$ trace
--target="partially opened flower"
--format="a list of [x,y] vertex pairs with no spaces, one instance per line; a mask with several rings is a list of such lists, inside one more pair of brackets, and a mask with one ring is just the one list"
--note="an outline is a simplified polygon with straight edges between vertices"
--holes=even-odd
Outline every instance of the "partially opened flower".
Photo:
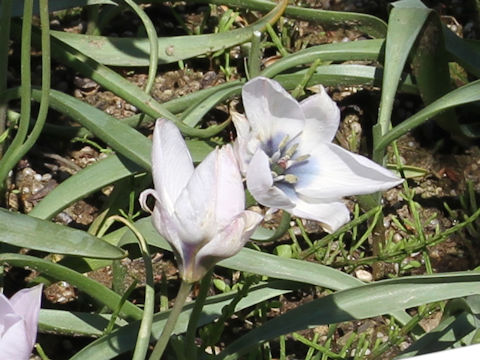
[[[151,212],[153,224],[162,236],[171,244],[176,256],[182,278],[189,283],[199,280],[216,262],[234,255],[242,248],[262,218],[259,214],[245,209],[244,191],[241,177],[231,145],[228,145],[211,152],[198,167],[194,168],[190,154],[178,129],[172,122],[160,118],[156,124],[153,136],[152,167],[153,171],[154,189],[145,190],[140,196],[140,202],[144,210]],[[149,194],[155,198],[155,206],[152,212],[145,203]]]
[[3,359],[16,360],[29,360],[36,339],[38,322],[38,316],[41,303],[42,285],[38,285],[28,289],[21,289],[9,299],[0,293],[0,357]]
[[339,125],[340,111],[322,87],[320,92],[299,103],[275,81],[261,77],[250,80],[243,88],[242,95],[246,117],[235,112],[233,119],[238,134],[234,147],[242,173],[246,176],[248,189],[258,202],[268,207],[284,209],[296,216],[321,222],[326,231],[333,232],[349,220],[349,212],[341,198],[345,196],[365,194],[388,189],[402,182],[400,178],[367,158],[350,152],[331,142]]

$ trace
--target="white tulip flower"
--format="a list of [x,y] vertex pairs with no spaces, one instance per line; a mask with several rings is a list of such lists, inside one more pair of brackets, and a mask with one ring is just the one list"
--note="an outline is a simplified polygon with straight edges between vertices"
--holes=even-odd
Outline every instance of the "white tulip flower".
[[[231,146],[227,145],[213,151],[195,168],[186,145],[177,127],[169,120],[159,119],[156,124],[153,136],[152,162],[154,189],[145,190],[140,196],[140,202],[143,209],[151,213],[153,223],[158,232],[170,243],[176,256],[182,278],[188,282],[194,282],[202,278],[205,274],[216,262],[234,255],[240,251],[262,218],[259,214],[245,209],[245,196],[240,172]],[[147,207],[146,200],[150,194],[156,199],[153,211]]]
[[332,142],[339,125],[340,117],[339,108],[320,86],[320,92],[299,103],[277,82],[263,77],[258,77],[251,80],[243,87],[242,94],[245,116],[237,113],[232,114],[237,133],[237,137],[234,146],[240,168],[247,181],[247,187],[253,196],[260,204],[273,208],[283,209],[298,217],[319,221],[327,232],[333,232],[349,220],[349,211],[343,202],[342,197],[383,191],[397,185],[403,181],[388,170],[365,157],[350,152]]

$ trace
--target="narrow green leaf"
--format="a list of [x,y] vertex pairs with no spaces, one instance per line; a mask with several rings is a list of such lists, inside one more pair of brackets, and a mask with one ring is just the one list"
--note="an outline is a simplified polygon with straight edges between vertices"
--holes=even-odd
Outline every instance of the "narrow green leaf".
[[[126,157],[133,162],[148,170],[151,168],[151,164],[150,157],[152,144],[150,140],[134,129],[102,111],[90,105],[71,96],[55,90],[51,90],[49,98],[51,106],[56,110],[70,117],[88,129],[97,137],[109,145],[113,150]],[[40,92],[34,89],[33,95],[36,100],[39,98]]]
[[[286,0],[282,0],[272,11],[257,22],[244,28],[213,34],[166,37],[158,38],[159,56],[159,64],[168,64],[203,54],[210,53],[227,48],[249,41],[253,32],[257,30],[263,30],[267,23],[273,23],[279,18],[286,6]],[[104,65],[120,66],[124,67],[133,66],[149,66],[149,43],[148,39],[108,37],[76,34],[64,32],[52,31],[52,36],[87,56]]]
[[391,280],[380,281],[360,287],[344,290],[307,303],[269,321],[263,325],[252,330],[228,346],[217,358],[230,360],[237,359],[247,352],[249,348],[263,342],[291,332],[317,326],[373,317],[433,302],[476,294],[480,294],[480,274],[469,272],[460,273],[444,274],[422,276],[413,276]]
[[444,37],[446,50],[452,55],[454,61],[458,62],[462,66],[468,71],[478,77],[480,77],[480,49],[477,42],[473,41],[469,41],[458,36],[445,26],[443,26]]
[[443,319],[439,325],[428,333],[415,342],[405,351],[395,358],[398,359],[407,358],[433,352],[445,350],[449,348],[460,339],[475,330],[474,322],[475,317],[471,314],[466,312],[461,313]]
[[[322,10],[295,6],[288,6],[285,11],[284,16],[307,21],[314,23],[319,23],[326,28],[337,27],[354,29],[358,31],[367,34],[372,37],[380,38],[385,37],[386,31],[386,26],[385,22],[378,18],[367,14],[363,14],[348,12],[342,12],[326,10]],[[206,3],[212,3],[244,8],[251,10],[269,11],[274,7],[275,3],[271,1],[259,0],[189,0],[189,2]]]
[[[412,55],[411,64],[412,72],[416,79],[419,92],[424,104],[428,105],[451,90],[451,81],[449,72],[448,57],[445,47],[445,41],[443,35],[441,22],[438,14],[433,11],[427,19],[419,36],[412,50]],[[457,139],[462,139],[463,137],[455,112],[452,110],[448,110],[434,117],[437,124],[452,136]]]
[[445,95],[421,110],[392,129],[381,138],[374,149],[383,149],[393,141],[439,113],[448,109],[480,100],[480,80],[477,80],[454,90]]
[[384,44],[384,39],[366,40],[343,43],[337,43],[314,46],[297,52],[288,56],[284,57],[262,71],[261,75],[271,78],[280,73],[298,66],[309,64],[318,59],[326,62],[333,61],[365,60],[378,61],[383,55],[382,48]]
[[[139,327],[139,322],[134,322],[113,332],[110,334],[95,341],[73,356],[70,360],[101,360],[110,359],[130,350],[134,347],[136,335]],[[296,288],[295,284],[279,281],[253,286],[249,291],[248,295],[240,301],[236,307],[237,311],[260,303],[273,297],[290,292],[292,289]],[[202,312],[202,314],[198,322],[198,327],[213,321],[221,315],[222,308],[230,303],[237,292],[214,296],[208,298]],[[193,302],[185,305],[176,324],[174,332],[176,334],[182,333],[186,330],[193,306]],[[155,315],[152,328],[152,337],[158,338],[166,322],[169,312],[158,313]]]
[[83,231],[52,223],[47,221],[36,219],[30,216],[11,212],[0,208],[0,241],[11,245],[53,253],[105,259],[119,259],[126,256],[126,252],[119,248],[89,234]]
[[138,172],[142,171],[142,168],[124,157],[111,155],[106,158],[98,161],[83,169],[60,184],[43,199],[38,203],[30,213],[31,216],[43,219],[50,219],[72,203],[104,187],[117,181],[133,175]]
[[[74,8],[75,7],[81,7],[89,5],[107,4],[108,5],[117,5],[114,1],[110,0],[50,0],[48,6],[50,11],[56,11]],[[17,17],[22,16],[23,12],[23,1],[15,1],[12,11],[12,16]],[[37,14],[39,13],[38,3],[34,3],[34,13]]]
[[[76,336],[80,335],[96,337],[100,337],[109,323],[111,316],[110,314],[97,314],[59,310],[47,309],[41,309],[39,316],[39,332],[53,332],[58,335],[65,335]],[[117,326],[125,326],[129,323],[125,321],[117,318],[116,323]]]
[[388,29],[385,47],[384,73],[381,98],[378,121],[374,133],[374,148],[379,150],[373,153],[373,160],[382,164],[384,155],[383,150],[376,145],[391,126],[390,120],[395,96],[407,58],[425,22],[430,14],[431,10],[427,8],[420,2],[416,0],[406,0],[395,2],[389,16]]
[[[113,310],[120,304],[121,296],[117,294],[103,285],[91,279],[84,275],[61,265],[49,261],[26,255],[5,253],[0,255],[0,263],[4,263],[18,267],[28,267],[38,271],[47,277],[65,281],[76,287],[101,303]],[[142,316],[142,310],[127,300],[121,309],[120,313],[123,318],[134,320],[139,320]]]

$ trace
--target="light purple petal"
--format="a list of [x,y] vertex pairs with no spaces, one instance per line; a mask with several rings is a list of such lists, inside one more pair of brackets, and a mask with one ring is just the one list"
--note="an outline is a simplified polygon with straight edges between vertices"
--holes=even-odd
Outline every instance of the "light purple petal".
[[18,360],[29,360],[32,351],[33,345],[28,337],[28,331],[26,328],[26,323],[22,321],[20,316],[12,314],[8,315],[11,324],[2,335],[0,341],[0,349],[1,359]]
[[294,205],[287,195],[273,184],[273,180],[269,164],[269,158],[262,150],[258,150],[254,155],[249,165],[247,172],[247,188],[255,199],[260,203],[265,206],[285,209],[294,207]]
[[332,141],[338,129],[340,118],[340,111],[337,105],[328,95],[322,85],[321,92],[309,97],[300,103],[302,109],[306,119],[305,127],[304,127],[301,139],[301,151],[308,153],[320,142],[328,143]]
[[19,291],[11,297],[10,302],[16,313],[24,319],[26,330],[26,340],[30,346],[30,350],[34,346],[37,333],[38,321],[38,317],[40,309],[43,285],[41,284],[31,288],[23,289]]
[[320,222],[324,230],[330,233],[335,231],[350,220],[349,211],[343,202],[336,201],[317,203],[311,203],[298,199],[295,201],[296,205],[290,212],[295,216]]
[[242,95],[245,112],[253,132],[265,146],[264,150],[267,151],[278,148],[278,144],[288,135],[290,139],[295,138],[302,130],[304,126],[305,120],[299,104],[279,83],[264,77],[256,77],[245,84],[242,90]]
[[0,324],[4,323],[3,322],[1,318],[7,314],[12,313],[16,312],[15,311],[12,305],[6,296],[0,293]]
[[152,169],[154,185],[163,206],[172,212],[174,204],[180,193],[186,185],[194,170],[192,160],[183,138],[179,130],[171,121],[163,119],[158,119],[156,123],[153,135],[152,162]]
[[297,175],[299,180],[295,188],[296,192],[302,196],[311,200],[315,199],[319,200],[324,199],[340,198],[345,196],[365,194],[386,190],[399,184],[403,181],[391,172],[365,157],[348,151],[334,144],[319,144],[315,149],[308,161],[305,165],[299,166],[292,171]]

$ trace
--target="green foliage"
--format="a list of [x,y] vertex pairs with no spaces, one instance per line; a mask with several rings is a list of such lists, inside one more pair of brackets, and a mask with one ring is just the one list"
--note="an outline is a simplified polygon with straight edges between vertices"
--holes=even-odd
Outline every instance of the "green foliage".
[[[387,23],[371,15],[310,9],[262,0],[193,0],[189,3],[209,3],[209,13],[193,31],[174,8],[172,15],[188,35],[160,37],[143,1],[125,1],[139,18],[146,37],[118,37],[100,35],[107,26],[96,11],[113,21],[126,7],[118,2],[94,0],[22,2],[1,1],[0,12],[0,189],[6,189],[9,173],[25,155],[32,154],[44,135],[98,146],[107,156],[72,175],[39,201],[28,215],[0,209],[1,264],[36,270],[40,275],[32,281],[66,281],[94,300],[96,313],[43,309],[40,314],[40,332],[97,337],[71,359],[108,359],[134,349],[143,355],[147,350],[149,338],[148,330],[135,349],[138,331],[151,325],[152,338],[158,338],[169,314],[166,276],[161,294],[162,309],[151,316],[153,305],[153,287],[150,269],[146,310],[128,300],[133,288],[120,295],[82,273],[96,270],[128,255],[124,248],[136,243],[138,239],[128,227],[111,228],[110,216],[121,214],[144,236],[151,249],[171,251],[170,247],[154,228],[149,217],[138,219],[137,194],[149,185],[151,143],[145,134],[155,118],[164,117],[174,121],[186,137],[193,161],[198,163],[217,145],[230,142],[230,121],[204,121],[213,110],[239,96],[246,78],[258,75],[274,78],[300,99],[313,84],[381,89],[378,118],[367,141],[373,144],[373,160],[389,166],[407,179],[425,176],[427,169],[403,164],[396,140],[432,119],[461,146],[480,136],[479,124],[475,119],[465,124],[455,110],[468,105],[477,116],[480,97],[480,49],[477,42],[460,38],[441,23],[439,15],[418,0],[405,0],[392,3]],[[174,349],[193,348],[196,333],[203,340],[197,354],[204,356],[206,347],[215,348],[226,334],[232,316],[259,326],[234,338],[215,359],[236,359],[246,354],[272,356],[270,342],[279,337],[280,357],[284,359],[290,354],[284,335],[293,333],[293,339],[307,349],[305,359],[344,358],[354,351],[354,358],[361,359],[370,351],[372,359],[409,338],[418,339],[400,356],[404,357],[479,341],[480,277],[476,272],[434,274],[428,250],[456,235],[470,247],[480,233],[478,199],[473,182],[468,182],[458,209],[446,202],[444,207],[453,224],[446,229],[425,230],[438,216],[439,211],[423,217],[423,206],[407,181],[400,195],[407,215],[390,214],[389,220],[402,236],[399,240],[392,229],[377,236],[388,210],[380,201],[381,196],[360,199],[353,209],[353,220],[332,234],[307,231],[307,224],[284,212],[271,227],[259,227],[251,238],[256,243],[218,264],[227,275],[213,280],[213,288],[221,295],[206,294],[203,311],[200,303],[186,337],[176,337]],[[51,56],[59,65],[92,80],[136,108],[138,113],[124,120],[116,118],[68,94],[50,88]],[[156,74],[176,64],[187,74],[192,63],[206,61],[229,81],[162,103],[152,94]],[[73,203],[110,185],[115,187],[89,231],[75,229],[49,221]],[[308,42],[293,43],[294,24],[278,21],[282,16],[331,27],[351,28],[373,38],[309,46]],[[382,316],[389,330],[387,343],[360,331],[353,331],[341,346],[334,341],[337,324]],[[79,17],[90,4],[91,35],[50,30],[52,11],[75,11]],[[419,96],[423,107],[396,125],[391,120],[394,104],[400,93]],[[306,287],[319,296],[270,319],[270,314],[282,306],[282,297]],[[14,66],[10,59],[10,41],[21,46],[21,86],[8,88],[6,73]],[[380,264],[391,264],[396,270],[386,275],[393,278],[366,284],[354,275],[359,270],[371,269]],[[130,67],[134,72],[149,67],[144,89],[130,82],[119,71]],[[444,312],[439,325],[426,335],[417,324],[436,311]],[[176,336],[186,332],[193,302],[185,306],[173,331]],[[320,325],[330,326],[321,344],[317,333],[310,339],[296,332]],[[41,78],[32,76],[32,46],[41,49]],[[248,61],[236,61],[232,48],[242,45],[248,52]],[[56,125],[52,113],[68,117],[76,125]],[[263,51],[276,53],[275,61],[266,67]],[[352,147],[362,148],[361,136],[347,141]],[[255,21],[253,10],[268,13]],[[217,3],[230,7],[216,14]],[[19,254],[21,248],[31,249],[30,255]],[[240,17],[246,26],[237,26]],[[103,306],[109,314],[99,314]],[[141,247],[145,258],[148,249]],[[411,276],[422,271],[427,275]],[[404,312],[415,307],[417,312]]]

